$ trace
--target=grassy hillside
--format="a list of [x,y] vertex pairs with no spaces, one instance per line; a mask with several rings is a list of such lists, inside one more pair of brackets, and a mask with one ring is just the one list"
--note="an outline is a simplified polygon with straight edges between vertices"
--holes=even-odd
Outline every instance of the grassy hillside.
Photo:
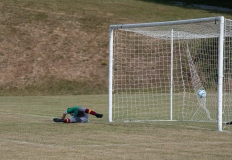
[[232,19],[232,13],[196,9],[187,7],[173,6],[173,3],[167,3],[166,1],[156,0],[151,1],[141,0],[89,0],[85,1],[81,0],[68,0],[70,1],[58,0],[0,0],[0,11],[1,15],[0,22],[0,75],[0,95],[34,95],[57,94],[94,94],[107,92],[108,62],[108,29],[110,24],[131,23],[174,20],[205,17],[209,17],[222,15],[228,18]]

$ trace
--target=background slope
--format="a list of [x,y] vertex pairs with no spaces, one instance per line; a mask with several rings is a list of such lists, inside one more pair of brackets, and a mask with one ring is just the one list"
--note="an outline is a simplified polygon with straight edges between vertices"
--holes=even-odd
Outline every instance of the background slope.
[[81,0],[71,0],[67,1],[57,0],[0,0],[0,11],[1,15],[0,22],[0,27],[1,31],[0,36],[0,95],[34,95],[79,94],[90,94],[107,93],[108,61],[108,29],[111,24],[148,22],[176,20],[224,15],[227,19],[232,17],[231,12],[223,12],[199,9],[185,6],[175,6],[172,2],[157,0],[126,0],[89,0],[85,1]]

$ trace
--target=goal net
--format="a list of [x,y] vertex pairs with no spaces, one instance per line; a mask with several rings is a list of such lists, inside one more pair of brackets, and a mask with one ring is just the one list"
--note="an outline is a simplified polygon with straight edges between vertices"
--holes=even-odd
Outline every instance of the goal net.
[[[208,122],[217,122],[221,131],[221,124],[232,119],[232,47],[232,21],[221,17],[213,17],[207,18],[187,20],[163,22],[135,24],[113,25],[110,26],[109,61],[109,121],[146,121],[169,120],[185,121]],[[197,90],[206,90],[207,97],[200,98],[197,94]]]

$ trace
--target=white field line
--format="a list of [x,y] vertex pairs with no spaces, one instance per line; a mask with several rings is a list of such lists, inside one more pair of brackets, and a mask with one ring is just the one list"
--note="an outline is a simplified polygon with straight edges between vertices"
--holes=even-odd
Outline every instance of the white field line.
[[36,117],[47,118],[55,118],[50,116],[45,116],[37,115],[29,114],[15,113],[5,113],[3,114],[15,115],[28,116]]
[[199,142],[189,142],[186,144],[186,142],[182,142],[178,143],[176,142],[172,143],[168,142],[170,143],[163,142],[165,143],[156,142],[152,143],[152,142],[147,143],[131,144],[107,144],[91,145],[93,144],[80,145],[66,146],[62,145],[48,144],[39,143],[31,142],[17,140],[1,139],[0,137],[0,141],[5,142],[15,143],[20,144],[31,145],[40,147],[57,148],[62,148],[60,149],[68,148],[85,147],[98,147],[115,146],[124,147],[131,146],[135,146],[148,145],[155,144],[156,146],[158,145],[189,145],[201,145],[205,144],[209,145],[216,144],[232,144],[232,142]]

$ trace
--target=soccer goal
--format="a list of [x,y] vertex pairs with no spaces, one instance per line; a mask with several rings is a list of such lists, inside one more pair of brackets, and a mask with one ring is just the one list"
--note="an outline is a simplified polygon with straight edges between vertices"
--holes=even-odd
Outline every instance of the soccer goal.
[[[183,121],[212,122],[216,123],[219,131],[222,131],[223,122],[232,121],[232,21],[221,16],[222,17],[215,17],[175,21],[131,24],[110,25],[109,40],[109,95],[108,100],[109,104],[109,122],[123,121]],[[197,93],[200,90],[205,90],[207,94],[203,97],[199,97]]]

